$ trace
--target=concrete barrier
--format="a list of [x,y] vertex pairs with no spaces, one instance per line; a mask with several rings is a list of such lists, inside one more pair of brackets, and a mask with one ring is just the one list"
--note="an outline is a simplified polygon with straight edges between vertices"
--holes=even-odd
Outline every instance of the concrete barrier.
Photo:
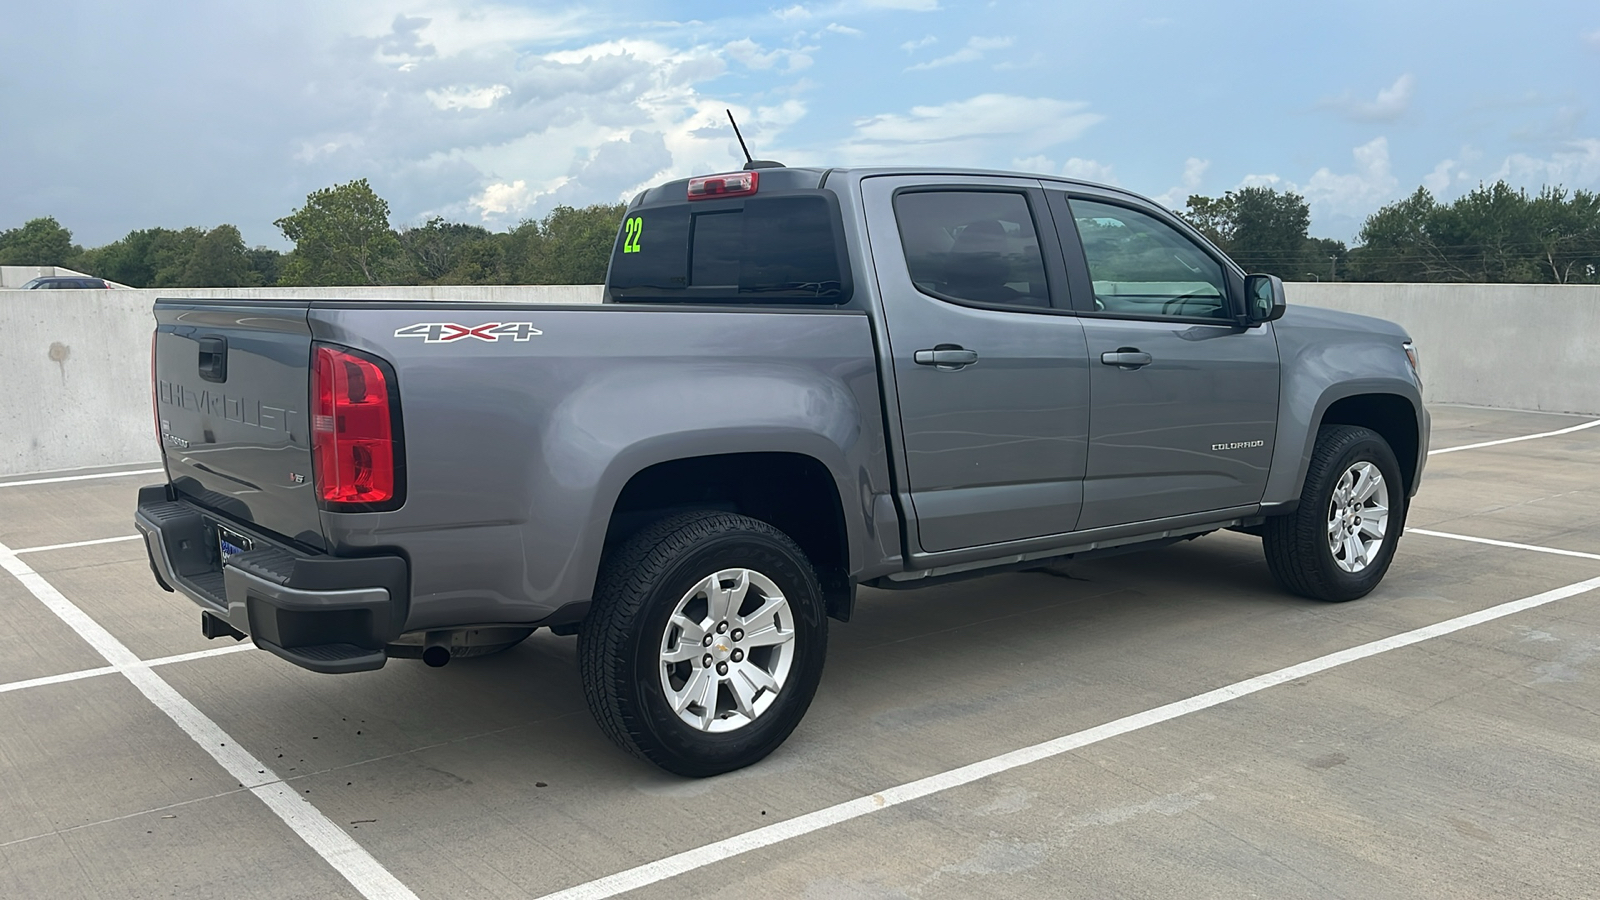
[[1388,319],[1403,326],[1416,342],[1421,353],[1425,401],[1556,412],[1600,414],[1600,285],[1520,285],[1297,283],[1286,286],[1288,301]]
[[395,288],[325,288],[194,290],[65,290],[0,292],[0,476],[87,467],[152,463],[159,458],[150,400],[149,355],[153,303],[157,297],[210,297],[248,299],[376,299],[526,303],[598,303],[600,286],[438,286]]
[[[528,303],[594,303],[600,300],[599,286],[435,286],[425,287],[0,292],[0,476],[85,467],[152,463],[158,458],[148,384],[151,305],[157,297],[211,297],[249,299],[375,299]],[[1416,340],[1422,350],[1426,396],[1430,402],[1472,404],[1508,408],[1600,414],[1600,286],[1295,284],[1288,285],[1289,301],[1378,316],[1400,322]]]

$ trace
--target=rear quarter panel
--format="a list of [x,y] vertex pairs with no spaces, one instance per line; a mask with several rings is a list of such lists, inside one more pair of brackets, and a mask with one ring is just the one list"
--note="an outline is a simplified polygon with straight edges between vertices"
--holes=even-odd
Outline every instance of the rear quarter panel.
[[[565,605],[590,598],[612,507],[630,477],[651,465],[679,458],[745,452],[791,452],[813,456],[828,468],[839,490],[848,531],[852,570],[879,573],[898,546],[898,520],[880,521],[890,487],[870,321],[858,312],[625,306],[543,307],[328,304],[312,308],[313,337],[368,351],[392,362],[399,382],[409,489],[404,507],[391,513],[322,514],[335,553],[399,551],[412,560],[412,612],[406,628],[538,621]],[[527,322],[540,332],[524,341],[463,339],[433,343],[395,331],[433,321],[466,325]]]

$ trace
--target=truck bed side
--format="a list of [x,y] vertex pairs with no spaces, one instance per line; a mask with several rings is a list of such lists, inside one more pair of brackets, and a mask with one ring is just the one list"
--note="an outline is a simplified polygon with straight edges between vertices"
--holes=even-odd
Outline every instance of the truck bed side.
[[[632,477],[654,465],[689,458],[758,453],[797,454],[824,465],[841,499],[848,540],[849,576],[867,579],[899,567],[900,533],[891,498],[878,377],[868,318],[854,311],[716,309],[654,306],[529,307],[445,305],[389,305],[313,303],[309,316],[312,338],[367,351],[394,365],[403,409],[407,497],[402,509],[377,513],[321,513],[322,531],[335,555],[399,552],[412,562],[411,606],[407,631],[447,625],[537,622],[567,607],[570,617],[589,599],[614,506]],[[498,339],[442,339],[455,331],[416,329],[418,325],[519,325],[502,329]]]

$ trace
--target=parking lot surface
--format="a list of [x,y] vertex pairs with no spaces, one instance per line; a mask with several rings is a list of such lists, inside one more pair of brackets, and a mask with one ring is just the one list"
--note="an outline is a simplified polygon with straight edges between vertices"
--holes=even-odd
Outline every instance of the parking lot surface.
[[1600,430],[1581,417],[1436,406],[1432,455],[1393,568],[1374,595],[1342,605],[1287,596],[1271,582],[1256,538],[1221,532],[1165,549],[907,592],[863,591],[854,622],[832,625],[829,666],[810,714],[786,745],[754,768],[698,782],[667,775],[612,748],[589,719],[578,682],[574,640],[540,633],[509,652],[432,669],[401,659],[372,674],[316,676],[244,645],[204,640],[193,603],[157,588],[131,524],[136,489],[159,475],[74,472],[0,478],[0,897],[807,897],[1596,897],[1600,887]]

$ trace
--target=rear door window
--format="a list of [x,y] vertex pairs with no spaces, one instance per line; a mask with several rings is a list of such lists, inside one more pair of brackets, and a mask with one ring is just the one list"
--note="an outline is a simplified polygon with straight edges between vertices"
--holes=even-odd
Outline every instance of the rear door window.
[[1070,205],[1092,281],[1095,310],[1144,317],[1166,316],[1231,319],[1233,315],[1228,300],[1223,265],[1176,229],[1150,215],[1130,208],[1073,197]]
[[1026,194],[1016,192],[967,190],[907,191],[895,196],[895,211],[911,281],[923,292],[942,299],[1008,306],[1039,308],[1051,306],[1040,246]]

